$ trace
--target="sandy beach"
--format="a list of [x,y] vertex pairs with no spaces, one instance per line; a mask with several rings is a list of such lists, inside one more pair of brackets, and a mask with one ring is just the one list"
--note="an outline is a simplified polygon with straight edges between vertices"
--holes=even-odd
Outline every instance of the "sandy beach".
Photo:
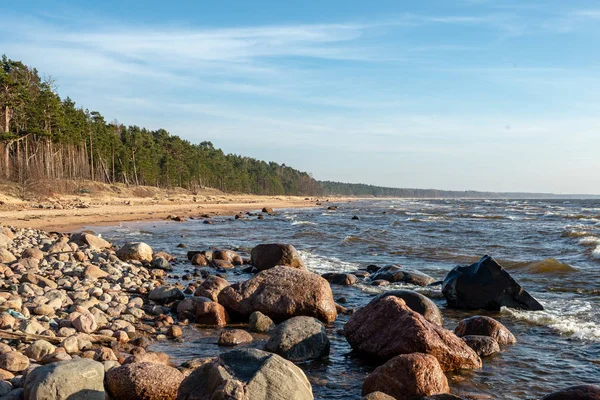
[[[264,207],[276,209],[314,207],[321,201],[326,202],[327,199],[322,199],[292,196],[264,196],[241,194],[226,194],[213,189],[208,189],[194,193],[182,189],[172,190],[165,190],[147,187],[141,188],[111,187],[100,184],[95,184],[93,192],[74,195],[55,195],[51,197],[23,200],[11,195],[9,191],[0,187],[0,225],[7,225],[22,228],[33,228],[59,232],[74,232],[86,226],[110,225],[128,221],[140,221],[163,220],[170,216],[189,218],[200,218],[204,215],[234,215],[240,212],[259,211]],[[335,198],[336,201],[346,200]]]

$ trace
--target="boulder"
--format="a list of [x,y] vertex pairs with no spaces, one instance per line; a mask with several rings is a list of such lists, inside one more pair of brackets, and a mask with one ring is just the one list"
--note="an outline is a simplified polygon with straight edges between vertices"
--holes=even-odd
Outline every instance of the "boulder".
[[252,313],[249,317],[249,327],[250,331],[255,332],[263,333],[275,329],[275,325],[272,319],[258,311]]
[[410,290],[392,290],[379,295],[378,298],[393,296],[403,299],[408,307],[422,315],[430,322],[443,327],[443,317],[437,305],[429,298],[417,292]]
[[173,269],[170,263],[166,258],[161,256],[158,256],[153,258],[151,264],[151,268],[158,269],[166,271],[170,271]]
[[378,391],[367,394],[360,399],[363,400],[395,400],[395,398],[385,393]]
[[149,299],[159,304],[165,304],[170,303],[177,300],[182,300],[186,297],[181,290],[175,286],[160,286],[152,290],[149,295]]
[[10,372],[18,372],[26,370],[29,366],[30,362],[28,357],[16,351],[12,351],[0,355],[0,368]]
[[245,344],[253,342],[253,336],[244,330],[240,329],[231,329],[229,330],[225,330],[221,332],[218,344],[222,346],[235,346],[241,344]]
[[470,335],[475,335],[488,336],[494,338],[498,344],[512,344],[516,343],[516,339],[512,333],[502,324],[498,321],[490,317],[484,316],[475,316],[465,319],[463,319],[455,329],[455,334],[460,337]]
[[328,282],[318,275],[308,271],[285,267],[275,267],[259,273],[249,280],[226,287],[220,293],[218,297],[219,301],[229,312],[247,318],[253,311],[259,311],[276,321],[280,321],[296,316],[313,316],[327,323],[333,322],[337,317],[337,313],[331,289]]
[[291,318],[280,324],[275,330],[268,341],[265,346],[265,350],[274,353],[278,354],[284,358],[294,362],[298,362],[326,357],[329,356],[330,344],[325,327],[320,321],[312,317],[300,316]]
[[277,355],[254,349],[237,349],[222,354],[215,360],[205,364],[194,370],[189,376],[184,379],[179,388],[177,400],[231,399],[248,400],[313,400],[313,395],[311,386],[303,371],[299,367]]
[[420,353],[430,354],[437,358],[443,370],[447,371],[461,369],[473,369],[482,367],[481,360],[474,351],[452,332],[430,322],[420,314],[410,309],[404,300],[393,296],[374,299],[366,306],[354,313],[344,328],[344,334],[351,347],[360,354],[373,358],[386,360],[401,354]]
[[16,258],[11,252],[4,248],[0,248],[0,263],[9,264],[17,260]]
[[27,374],[24,386],[24,400],[48,399],[59,400],[104,400],[106,396],[104,388],[104,367],[102,363],[84,358],[81,358],[53,363],[38,367]]
[[408,270],[396,265],[390,265],[380,269],[370,277],[372,281],[383,280],[394,283],[400,282],[422,286],[426,286],[436,280],[429,275],[413,270]]
[[331,284],[343,285],[344,286],[354,285],[358,282],[358,278],[353,274],[339,273],[327,273],[320,275],[325,279]]
[[87,265],[84,270],[83,275],[84,278],[91,279],[96,279],[105,278],[109,276],[109,273],[100,269],[100,267],[93,265]]
[[219,327],[223,327],[227,325],[229,321],[229,316],[227,312],[224,307],[220,304],[215,302],[208,301],[206,302],[197,303],[195,309],[195,317],[196,323],[203,325],[209,325]]
[[37,362],[39,362],[47,355],[54,353],[57,348],[46,340],[37,340],[30,345],[24,352],[27,357],[33,359]]
[[107,249],[111,248],[111,244],[109,242],[102,238],[89,233],[76,233],[71,235],[70,240],[75,243],[79,245],[86,245],[93,249]]
[[494,311],[499,311],[502,306],[533,311],[543,310],[543,306],[519,285],[506,270],[491,257],[486,254],[481,260],[469,266],[458,266],[451,270],[443,281],[442,290],[449,307],[463,309],[482,309]]
[[251,259],[250,263],[255,266],[259,270],[266,270],[278,266],[284,266],[304,269],[304,264],[294,246],[287,244],[260,244],[252,249],[251,254]]
[[42,250],[38,248],[34,247],[30,247],[32,248],[26,248],[21,254],[21,258],[25,259],[26,258],[31,258],[39,260],[41,260],[44,258],[44,254]]
[[489,336],[472,335],[462,336],[463,341],[471,348],[481,357],[486,357],[500,352],[500,348],[498,342],[493,338]]
[[128,243],[122,246],[117,252],[117,257],[123,261],[138,261],[151,263],[153,256],[153,252],[151,247],[145,243],[141,242],[137,242],[133,243]]
[[191,258],[191,262],[193,265],[200,266],[206,266],[208,265],[208,261],[204,255],[200,253],[195,253]]
[[576,386],[572,386],[545,396],[541,400],[600,400],[600,386],[594,385],[578,385]]
[[13,241],[11,237],[10,237],[4,233],[0,233],[0,248],[7,248],[12,245]]
[[229,286],[229,282],[222,278],[215,276],[209,276],[196,290],[194,293],[194,296],[199,296],[208,298],[214,301],[218,301],[218,296],[222,289]]
[[214,250],[212,254],[212,261],[221,260],[226,261],[234,265],[243,265],[243,260],[241,256],[232,250],[220,249],[218,250]]
[[106,386],[113,398],[121,400],[175,400],[177,397],[177,390],[184,377],[182,373],[176,369],[166,365],[154,363],[143,362],[122,365],[122,366],[110,369],[106,374]]
[[417,353],[396,356],[377,368],[364,380],[362,391],[363,395],[377,391],[385,393],[391,396],[397,400],[413,400],[424,396],[448,393],[449,389],[447,379],[437,359],[433,356],[427,354]]

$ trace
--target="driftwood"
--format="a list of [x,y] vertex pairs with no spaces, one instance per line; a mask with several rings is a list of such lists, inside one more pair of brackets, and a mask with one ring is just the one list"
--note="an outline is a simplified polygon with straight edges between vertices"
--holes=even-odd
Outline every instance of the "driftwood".
[[[61,337],[55,337],[43,335],[23,333],[24,332],[12,332],[4,330],[0,330],[0,339],[19,340],[26,342],[33,342],[39,340],[44,340],[49,342],[53,344],[60,344],[67,338]],[[116,341],[118,339],[103,335],[99,335],[89,334],[89,338],[92,343],[109,344]]]

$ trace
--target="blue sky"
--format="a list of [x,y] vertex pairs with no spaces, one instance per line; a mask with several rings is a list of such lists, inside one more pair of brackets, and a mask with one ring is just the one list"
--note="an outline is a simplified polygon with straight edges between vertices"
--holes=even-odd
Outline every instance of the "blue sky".
[[436,1],[173,1],[106,1],[92,2],[47,0],[0,4],[0,51],[57,79],[59,94],[73,98],[78,104],[124,123],[166,129],[193,142],[209,140],[226,151],[279,162],[310,172],[319,179],[404,187],[569,193],[600,193],[600,5],[597,1],[495,1],[478,0]]

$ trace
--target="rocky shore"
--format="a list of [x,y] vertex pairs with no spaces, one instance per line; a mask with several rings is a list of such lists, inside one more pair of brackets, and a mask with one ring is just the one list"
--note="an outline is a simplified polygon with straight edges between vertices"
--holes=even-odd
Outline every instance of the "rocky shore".
[[[518,346],[518,339],[505,326],[490,317],[476,316],[463,320],[453,332],[444,327],[443,316],[433,301],[415,291],[403,290],[388,291],[358,310],[347,309],[333,299],[331,285],[355,285],[360,279],[378,286],[391,282],[405,282],[424,286],[435,282],[427,275],[398,266],[370,266],[359,272],[318,275],[306,270],[294,246],[282,244],[263,244],[255,247],[248,258],[228,249],[190,250],[187,260],[176,260],[168,253],[155,251],[145,243],[120,243],[118,247],[89,232],[71,235],[0,226],[0,399],[187,399],[314,399],[312,387],[301,367],[305,361],[328,358],[331,343],[326,329],[342,312],[351,316],[342,333],[356,354],[380,365],[363,382],[362,396],[366,399],[460,399],[452,394],[446,372],[480,369],[488,356],[501,351],[506,346]],[[473,265],[452,270],[443,282],[443,294],[452,308],[493,309],[505,306],[534,310],[542,308],[496,261],[486,256]],[[172,365],[167,354],[151,351],[148,346],[155,341],[178,341],[190,323],[200,329],[223,328],[218,341],[223,350],[217,358],[191,359],[180,365]],[[573,386],[543,398],[547,400],[600,399],[600,388],[592,385]],[[232,284],[227,280],[232,270],[255,274],[250,279]],[[183,261],[191,272],[173,279],[172,264]],[[259,334],[266,339],[261,348],[248,347]]]

